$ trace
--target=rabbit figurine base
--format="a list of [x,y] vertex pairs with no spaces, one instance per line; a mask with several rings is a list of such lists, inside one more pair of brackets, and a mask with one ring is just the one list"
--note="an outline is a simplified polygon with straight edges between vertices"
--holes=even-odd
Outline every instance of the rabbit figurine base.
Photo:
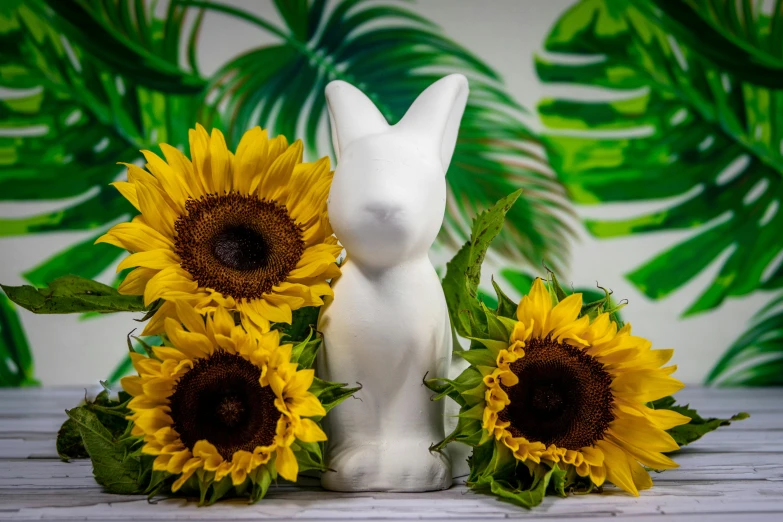
[[452,333],[440,280],[427,255],[442,225],[447,197],[445,175],[453,152],[468,93],[467,79],[453,74],[434,83],[419,96],[398,125],[390,126],[369,98],[348,83],[338,81],[328,84],[326,93],[338,163],[328,200],[331,225],[348,254],[340,277],[334,283],[334,300],[323,308],[318,326],[326,341],[318,360],[319,375],[331,381],[362,384],[362,390],[330,413],[326,420],[328,468],[321,478],[325,489],[340,491],[428,491],[448,488],[452,482],[451,463],[446,453],[430,452],[430,446],[444,438],[444,404],[430,400],[432,394],[422,383],[424,376],[446,376],[451,359]]

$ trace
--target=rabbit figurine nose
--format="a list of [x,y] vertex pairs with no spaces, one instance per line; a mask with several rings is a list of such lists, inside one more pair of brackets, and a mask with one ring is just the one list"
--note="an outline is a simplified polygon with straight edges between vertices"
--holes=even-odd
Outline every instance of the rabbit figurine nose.
[[380,221],[390,221],[399,217],[403,210],[402,206],[391,202],[373,202],[367,204],[365,208],[368,212],[374,216]]

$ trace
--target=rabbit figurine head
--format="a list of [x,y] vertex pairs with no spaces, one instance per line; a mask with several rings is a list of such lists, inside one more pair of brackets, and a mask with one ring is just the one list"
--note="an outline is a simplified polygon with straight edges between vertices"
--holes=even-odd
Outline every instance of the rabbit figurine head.
[[422,255],[426,256],[440,229],[445,211],[447,193],[445,177],[455,146],[459,126],[468,95],[468,83],[464,75],[454,74],[437,81],[420,94],[399,123],[391,127],[371,100],[358,89],[343,81],[332,81],[325,90],[331,124],[332,138],[338,162],[328,201],[329,216],[333,229],[353,261],[367,267],[382,269]]

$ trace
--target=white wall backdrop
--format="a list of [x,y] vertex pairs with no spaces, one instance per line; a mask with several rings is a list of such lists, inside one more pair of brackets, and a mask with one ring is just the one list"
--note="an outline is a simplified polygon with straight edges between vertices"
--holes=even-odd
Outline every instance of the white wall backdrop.
[[[579,223],[574,223],[581,237],[573,244],[569,271],[560,278],[580,286],[592,286],[597,281],[614,290],[616,298],[627,298],[630,304],[623,312],[625,319],[633,324],[635,333],[651,339],[655,346],[676,348],[674,362],[679,365],[678,377],[691,384],[702,381],[719,356],[746,326],[749,319],[770,296],[758,292],[749,298],[728,300],[718,310],[683,319],[679,316],[704,289],[717,272],[717,261],[688,284],[665,299],[652,302],[624,278],[625,274],[693,232],[659,233],[600,241],[590,237]],[[411,7],[441,26],[450,37],[464,46],[499,72],[512,95],[527,108],[534,109],[539,98],[553,94],[555,88],[542,86],[536,78],[533,60],[553,23],[572,3],[565,0],[420,0]],[[37,316],[22,310],[21,317],[32,346],[38,378],[46,385],[89,384],[106,377],[116,365],[126,349],[125,334],[141,326],[128,315],[117,315],[85,320],[72,316]],[[205,17],[199,51],[201,71],[207,75],[228,59],[245,50],[274,40],[270,36],[249,25],[210,11]],[[68,245],[89,238],[95,231],[75,233],[57,233],[0,239],[0,281],[6,284],[23,284],[22,272]],[[669,206],[672,202],[657,202],[651,205],[623,204],[576,208],[580,217],[604,218],[633,216],[656,208]],[[71,200],[38,204],[0,203],[0,217],[18,217],[66,207]],[[279,19],[270,0],[227,2],[272,19]],[[494,257],[484,274],[488,286],[490,271],[502,263]],[[433,258],[444,264],[451,253],[438,251]],[[532,110],[528,123],[534,128],[541,129]],[[100,279],[109,283],[114,272],[112,267]]]

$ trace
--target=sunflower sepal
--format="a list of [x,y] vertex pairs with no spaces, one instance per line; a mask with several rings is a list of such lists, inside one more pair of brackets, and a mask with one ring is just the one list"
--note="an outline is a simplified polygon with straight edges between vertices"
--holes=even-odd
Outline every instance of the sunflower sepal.
[[253,473],[254,475],[252,478],[252,489],[249,495],[249,503],[253,504],[259,501],[265,497],[271,485],[276,478],[276,473],[273,477],[274,470],[266,466],[258,467]]
[[494,274],[491,279],[491,283],[496,294],[496,297],[498,304],[494,314],[499,318],[504,318],[513,319],[516,315],[517,304],[512,299],[508,297],[495,280]]
[[498,341],[507,341],[513,330],[514,326],[514,322],[506,318],[499,317],[483,303],[480,303],[480,306],[485,315],[487,327],[487,334],[490,339]]
[[307,337],[293,346],[291,361],[297,363],[299,369],[308,369],[313,368],[318,350],[320,349],[322,341],[321,335],[312,330],[311,330]]
[[[326,413],[350,397],[355,393],[361,389],[361,385],[354,387],[349,387],[347,383],[340,383],[327,381],[314,377],[312,386],[307,390],[311,393],[320,401]],[[313,416],[312,419],[317,421],[321,419],[321,416]]]
[[323,472],[329,470],[324,460],[324,444],[317,442],[303,442],[298,440],[291,446],[297,458],[299,466],[299,472],[315,470]]
[[485,408],[485,404],[479,403],[459,413],[458,416],[460,418],[480,420],[483,418],[483,413]]
[[456,352],[456,354],[474,366],[482,365],[486,366],[494,364],[497,357],[497,353],[493,353],[488,349],[472,349],[459,352]]
[[281,334],[281,340],[284,342],[299,342],[307,338],[311,338],[316,331],[318,319],[320,312],[320,307],[312,306],[308,306],[292,311],[292,324],[284,323],[275,323],[271,325],[272,329],[280,330]]
[[483,430],[479,420],[461,417],[458,417],[457,425],[453,431],[441,441],[431,446],[429,451],[441,451],[451,442],[459,442],[471,446],[479,446],[486,438],[486,430]]
[[483,378],[481,374],[472,366],[468,366],[456,379],[440,378],[424,379],[423,384],[436,394],[431,400],[438,400],[448,396],[462,405],[464,405],[462,394],[468,390],[473,388],[481,383]]
[[470,351],[485,348],[491,352],[496,358],[500,351],[508,347],[508,340],[499,340],[486,338],[468,337],[472,341],[470,349],[465,351]]

